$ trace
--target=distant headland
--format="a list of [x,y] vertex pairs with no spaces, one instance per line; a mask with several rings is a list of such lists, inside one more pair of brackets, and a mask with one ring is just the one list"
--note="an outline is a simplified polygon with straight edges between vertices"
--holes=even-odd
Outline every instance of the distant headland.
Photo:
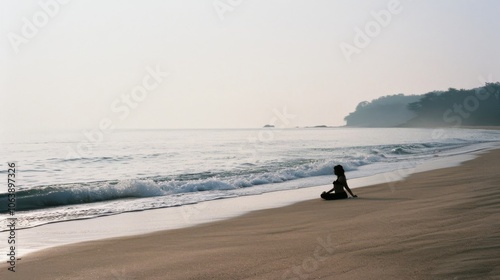
[[434,91],[421,95],[407,95],[401,94],[385,96],[381,97],[370,102],[366,101],[360,102],[354,111],[344,118],[347,127],[447,127],[470,126],[500,126],[500,83],[487,83],[482,87],[471,89],[459,89],[450,88],[446,91]]

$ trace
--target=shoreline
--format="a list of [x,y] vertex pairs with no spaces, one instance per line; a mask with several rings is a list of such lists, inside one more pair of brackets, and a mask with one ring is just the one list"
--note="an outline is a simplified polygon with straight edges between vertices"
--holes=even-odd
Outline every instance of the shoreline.
[[[120,213],[120,214],[50,223],[18,230],[23,236],[23,245],[17,255],[21,257],[47,249],[84,242],[95,241],[112,238],[130,237],[162,231],[193,227],[209,223],[236,218],[255,211],[279,208],[318,198],[321,192],[331,188],[329,184],[302,188],[272,191],[255,195],[246,195],[230,198],[211,200],[186,205]],[[437,158],[427,162],[423,165],[412,166],[406,163],[402,164],[399,169],[369,176],[349,179],[349,184],[352,189],[366,188],[376,184],[385,184],[388,191],[392,192],[394,183],[412,174],[441,169],[460,165],[479,156],[484,153],[499,147],[499,143],[487,143],[472,146],[469,151],[449,157]],[[0,232],[0,237],[6,236],[7,232]],[[311,180],[310,177],[297,180]],[[141,224],[141,227],[134,227],[135,224]],[[108,225],[103,228],[101,224]]]
[[[466,162],[458,166],[412,174],[402,181],[393,183],[394,191],[388,192],[387,183],[360,188],[354,193],[360,193],[360,199],[352,199],[326,204],[318,199],[304,201],[278,208],[258,210],[230,219],[201,224],[188,228],[176,229],[132,236],[85,242],[52,248],[26,255],[18,264],[22,275],[40,275],[48,279],[57,275],[61,277],[77,277],[76,271],[91,271],[107,278],[120,267],[126,275],[141,275],[145,273],[148,277],[161,279],[157,273],[170,267],[176,267],[172,273],[175,277],[201,279],[201,275],[220,275],[222,279],[230,279],[236,275],[259,279],[269,276],[285,277],[283,273],[289,273],[291,278],[298,276],[286,268],[300,266],[302,260],[310,258],[318,245],[316,239],[321,238],[325,242],[329,240],[331,234],[342,239],[341,251],[349,255],[347,248],[358,247],[350,235],[362,235],[361,241],[370,246],[371,242],[384,242],[388,239],[386,255],[404,255],[424,250],[420,246],[428,244],[428,239],[419,239],[418,236],[436,237],[450,235],[457,240],[463,237],[464,231],[473,231],[475,240],[483,240],[480,234],[490,232],[492,227],[498,226],[498,211],[494,206],[500,200],[495,185],[499,178],[496,165],[500,150],[496,149],[482,154],[477,158]],[[402,270],[388,267],[386,262],[374,264],[369,258],[364,260],[370,269],[356,269],[334,254],[330,258],[342,263],[344,279],[353,279],[364,274],[368,279],[378,275],[394,276]],[[262,245],[280,250],[268,252],[275,258],[267,260],[281,268],[278,273],[250,252],[268,250]],[[199,263],[208,255],[225,261],[220,264],[225,272],[219,272]],[[398,248],[390,245],[394,238],[404,236],[404,239],[396,238],[400,245],[405,240],[415,238],[418,242],[407,246],[411,251],[405,254]],[[435,220],[433,214],[440,204],[457,215],[447,216],[443,225],[441,220]],[[324,210],[330,210],[338,217],[349,217],[355,221],[340,219],[334,228],[319,222],[331,218],[330,214],[325,214]],[[465,272],[451,262],[447,262],[445,267],[439,267],[437,275],[451,275],[457,271]],[[495,242],[476,249],[483,254],[499,258]],[[462,193],[470,188],[464,181],[482,182],[473,188],[475,192],[483,191],[477,199]],[[462,209],[474,211],[478,206],[488,214],[488,224],[476,213],[471,218]],[[331,275],[327,266],[316,263],[317,268],[310,275]],[[120,258],[120,264],[103,256],[91,254],[102,250]],[[240,248],[251,260],[238,262],[235,248]],[[132,259],[153,270],[143,271],[130,267]],[[384,232],[383,226],[390,226],[392,234],[373,237],[371,231]],[[154,260],[153,266],[131,256],[131,249],[142,257]],[[434,244],[436,249],[428,248],[431,253],[440,255],[441,247],[439,242],[450,242],[447,238]],[[233,268],[242,266],[259,267],[254,275],[245,270],[237,270]],[[409,279],[426,279],[418,273],[427,273],[425,269],[418,268]],[[413,256],[411,264],[419,260],[425,268],[438,268]],[[89,263],[102,260],[102,267],[96,271]],[[378,208],[386,203],[396,211],[382,211]],[[454,252],[462,248],[453,242],[447,250]],[[459,226],[442,233],[439,228],[453,226],[455,222]],[[59,260],[63,262],[63,266],[57,265],[58,272],[46,268],[54,266]],[[413,232],[410,236],[400,233],[407,226]],[[486,264],[480,259],[481,266],[491,267],[492,259],[487,259]],[[70,262],[74,258],[83,261],[86,265]],[[472,270],[474,276],[491,276]],[[436,185],[443,189],[426,192],[421,190],[430,190]],[[494,234],[486,239],[498,240],[500,236]],[[354,263],[359,263],[357,257],[349,256]],[[5,274],[5,265],[1,266],[0,275]],[[189,264],[197,268],[183,270]],[[468,223],[466,227],[460,225],[463,219]],[[277,263],[276,259],[282,260],[289,265]],[[471,169],[480,174],[467,174]],[[356,252],[367,258],[361,249]],[[492,269],[495,275],[500,275],[500,271]],[[409,270],[408,264],[400,266]],[[416,228],[413,224],[419,224],[422,228]],[[370,215],[373,210],[379,215]],[[471,261],[464,257],[465,264]],[[370,247],[376,251],[381,247]],[[412,223],[400,216],[406,216]],[[439,215],[447,215],[438,210]],[[294,249],[289,251],[290,243]],[[494,253],[486,249],[491,247]],[[456,255],[446,255],[451,258]],[[308,244],[302,246],[303,241]]]
[[[50,223],[18,230],[24,238],[23,245],[17,255],[21,257],[46,249],[78,243],[113,238],[129,237],[163,231],[190,227],[235,218],[255,211],[278,208],[317,198],[322,191],[330,189],[330,185],[321,185],[316,186],[294,189],[272,191],[255,195],[247,195],[230,198],[211,200],[186,205],[128,212],[112,215]],[[473,146],[469,151],[449,157],[439,157],[420,165],[409,167],[406,163],[401,165],[399,169],[371,176],[348,179],[351,189],[365,188],[377,184],[386,184],[388,191],[393,191],[394,182],[399,181],[412,174],[441,169],[460,165],[479,156],[483,153],[499,148],[499,143],[486,143]],[[0,232],[0,238],[5,239],[8,231]],[[141,223],[141,227],[130,226]],[[39,238],[42,236],[52,236],[49,238]],[[297,180],[310,180],[310,177]],[[103,229],[102,224],[108,225]]]

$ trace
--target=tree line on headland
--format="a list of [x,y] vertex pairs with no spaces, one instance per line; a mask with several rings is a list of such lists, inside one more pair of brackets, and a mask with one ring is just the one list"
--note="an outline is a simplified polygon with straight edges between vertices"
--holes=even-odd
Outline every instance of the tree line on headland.
[[500,126],[500,83],[487,83],[481,87],[473,89],[459,89],[450,88],[446,91],[435,91],[420,95],[408,95],[401,94],[385,96],[375,99],[370,102],[366,101],[360,102],[354,111],[344,118],[346,122],[346,126],[353,127],[448,127],[471,126]]

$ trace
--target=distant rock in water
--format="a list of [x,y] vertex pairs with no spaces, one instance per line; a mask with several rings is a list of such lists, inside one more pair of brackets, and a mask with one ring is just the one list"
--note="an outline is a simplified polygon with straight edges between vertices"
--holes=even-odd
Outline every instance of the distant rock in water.
[[276,126],[268,124],[267,124],[263,127],[266,128],[273,128]]
[[323,125],[318,125],[314,126],[307,126],[304,128],[328,128],[331,126]]

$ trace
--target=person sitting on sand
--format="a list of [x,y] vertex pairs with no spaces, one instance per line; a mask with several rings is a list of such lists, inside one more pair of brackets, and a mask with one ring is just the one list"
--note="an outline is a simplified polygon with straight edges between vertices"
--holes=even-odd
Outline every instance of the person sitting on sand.
[[[323,192],[321,195],[322,198],[327,200],[340,199],[344,199],[348,198],[348,196],[345,190],[353,197],[357,197],[357,195],[354,195],[348,186],[347,181],[343,167],[340,165],[336,165],[334,168],[334,174],[337,175],[337,179],[333,183],[333,188],[327,192]],[[333,194],[330,192],[334,191],[334,193]]]

